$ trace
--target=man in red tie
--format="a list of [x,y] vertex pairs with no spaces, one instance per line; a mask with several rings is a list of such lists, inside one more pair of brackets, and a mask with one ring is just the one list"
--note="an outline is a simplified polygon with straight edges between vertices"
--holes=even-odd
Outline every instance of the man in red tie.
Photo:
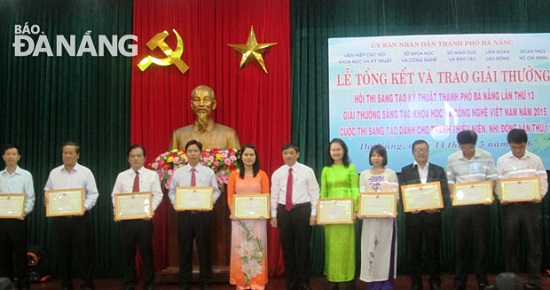
[[319,192],[319,187],[313,170],[297,161],[299,157],[299,147],[293,143],[286,143],[282,149],[282,156],[285,164],[275,171],[272,176],[271,199],[271,226],[279,227],[284,260],[285,274],[287,282],[287,290],[309,290],[310,269],[309,264],[309,249],[311,230],[311,226],[315,225]]
[[[192,283],[192,263],[193,241],[196,240],[199,262],[200,280],[203,290],[208,290],[212,281],[213,274],[212,270],[210,253],[211,243],[211,211],[197,211],[185,210],[177,212],[177,227],[180,257],[179,258],[180,271],[179,276],[180,290],[190,290]],[[213,187],[212,202],[213,206],[220,195],[220,191],[217,182],[217,178],[213,170],[201,164],[200,163],[202,155],[202,144],[196,140],[190,140],[185,146],[185,150],[188,160],[188,164],[180,168],[174,173],[170,190],[168,195],[172,204],[176,204],[176,195],[177,187],[184,186],[200,186]]]
[[[144,290],[150,290],[154,289],[154,272],[152,240],[153,232],[153,224],[151,219],[133,219],[121,221],[119,225],[119,233],[120,237],[124,280],[124,290],[134,290],[137,282],[137,278],[135,268],[135,258],[136,248],[139,248],[143,264],[143,268]],[[122,193],[151,192],[152,196],[152,208],[154,212],[162,200],[162,193],[159,178],[156,172],[143,167],[145,160],[145,149],[139,145],[132,145],[128,150],[128,161],[131,168],[120,173],[117,177],[112,193],[113,201],[113,206],[115,196]]]

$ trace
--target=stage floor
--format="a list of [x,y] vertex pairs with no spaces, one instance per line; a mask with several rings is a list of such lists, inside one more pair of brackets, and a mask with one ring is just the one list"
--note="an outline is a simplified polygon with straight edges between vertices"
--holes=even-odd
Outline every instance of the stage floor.
[[[119,279],[96,279],[96,290],[118,290],[122,289],[121,285],[122,281]],[[313,290],[330,290],[330,286],[325,277],[321,276],[312,277],[310,284]],[[284,290],[286,285],[284,278],[270,278],[265,290]],[[54,280],[54,281],[45,282],[40,284],[32,284],[32,289],[51,290],[55,290],[59,289],[59,282]],[[408,290],[410,286],[408,276],[399,275],[397,279],[396,279],[395,290]],[[442,289],[453,289],[453,275],[442,275]],[[224,290],[235,289],[235,287],[226,283],[216,283],[211,286],[211,290]],[[177,284],[156,284],[156,290],[178,290],[179,288]],[[474,275],[470,275],[469,280],[468,290],[478,290]],[[550,277],[544,274],[543,278],[542,289],[550,290]],[[360,281],[357,281],[357,289],[366,289],[366,284]],[[493,283],[496,275],[491,275],[489,278],[490,282]],[[199,284],[194,284],[193,289],[201,290],[201,289]],[[429,289],[427,282],[427,278],[424,281],[424,289]],[[142,289],[142,285],[140,284],[137,289]],[[78,285],[78,281],[75,281],[75,285]]]

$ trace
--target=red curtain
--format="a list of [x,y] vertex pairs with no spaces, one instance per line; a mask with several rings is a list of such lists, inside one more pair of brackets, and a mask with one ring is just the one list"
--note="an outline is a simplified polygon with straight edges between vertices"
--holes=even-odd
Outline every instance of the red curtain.
[[[202,83],[215,89],[218,106],[213,116],[216,122],[235,128],[242,144],[252,143],[257,146],[262,169],[270,174],[283,163],[281,156],[281,146],[290,140],[290,35],[289,0],[135,0],[133,32],[138,36],[139,53],[133,60],[132,75],[131,142],[144,145],[147,150],[147,164],[168,149],[173,130],[193,122],[194,115],[190,108],[189,99],[191,90]],[[181,58],[190,68],[184,75],[174,66],[165,67],[153,65],[143,72],[136,65],[148,55],[164,58],[160,50],[150,51],[145,44],[155,35],[165,30],[171,34],[164,41],[173,49],[177,48],[173,28],[179,33],[184,43],[184,52]],[[276,46],[263,54],[268,73],[264,73],[257,63],[252,62],[243,68],[239,68],[241,55],[226,44],[242,44],[246,42],[252,25],[259,43],[277,42]],[[155,267],[162,270],[167,264],[166,224],[168,204],[164,201],[155,214]],[[269,243],[268,250],[269,271],[271,276],[278,276],[284,272],[277,230],[268,226]],[[227,206],[219,203],[215,206]]]

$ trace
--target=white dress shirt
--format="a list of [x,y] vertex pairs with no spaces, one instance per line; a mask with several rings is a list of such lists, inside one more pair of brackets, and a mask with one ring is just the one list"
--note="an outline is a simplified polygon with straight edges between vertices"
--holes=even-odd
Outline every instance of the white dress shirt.
[[[195,169],[196,182],[195,186],[209,186],[213,188],[213,193],[212,200],[214,205],[221,193],[217,181],[217,177],[213,170],[201,164],[199,164],[194,167]],[[191,186],[191,176],[192,172],[191,170],[193,167],[189,165],[185,165],[184,167],[177,169],[173,176],[172,182],[171,183],[170,190],[168,195],[172,204],[175,204],[176,195],[176,191],[177,187],[182,186]]]
[[428,174],[429,170],[429,162],[427,162],[423,169],[416,161],[413,164],[413,168],[416,167],[418,171],[421,182],[423,184],[427,183]]
[[277,215],[277,208],[278,204],[286,204],[286,192],[289,168],[292,168],[293,172],[292,195],[292,203],[294,204],[311,203],[311,216],[316,216],[317,212],[317,205],[320,193],[319,186],[314,172],[311,168],[300,163],[298,161],[291,167],[285,164],[275,171],[272,176],[271,191],[271,215],[274,219]]
[[96,204],[99,194],[93,174],[89,169],[77,163],[71,171],[67,172],[64,165],[54,168],[50,173],[44,189],[45,191],[52,190],[82,188],[85,194],[84,206],[86,210],[90,210]]
[[33,209],[35,200],[35,195],[32,175],[27,171],[17,166],[13,174],[9,174],[6,169],[0,171],[0,193],[7,194],[26,194],[25,213],[26,214],[30,213]]
[[[161,202],[163,197],[158,174],[156,172],[143,167],[138,170],[139,174],[139,192],[152,192],[152,207],[154,212]],[[121,193],[129,193],[133,192],[133,186],[136,175],[135,171],[131,168],[127,170],[120,173],[117,177],[112,193],[113,201],[114,206],[114,195]]]

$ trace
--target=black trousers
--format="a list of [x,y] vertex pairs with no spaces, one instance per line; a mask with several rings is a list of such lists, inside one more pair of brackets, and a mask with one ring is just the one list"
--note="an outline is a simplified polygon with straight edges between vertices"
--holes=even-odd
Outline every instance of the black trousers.
[[502,214],[503,246],[504,250],[506,271],[519,274],[520,268],[519,254],[521,251],[519,247],[522,238],[526,247],[527,263],[527,271],[529,279],[529,283],[540,287],[541,283],[541,271],[540,273],[542,259],[541,238],[541,226],[540,222],[541,210],[541,204],[537,203],[523,202],[525,203],[518,203],[502,205]]
[[311,203],[296,204],[290,211],[286,210],[284,205],[280,204],[277,209],[277,225],[279,229],[284,261],[285,273],[285,277],[289,285],[299,285],[304,283],[308,284],[310,276],[309,261],[311,230],[309,222],[311,214]]
[[463,287],[467,285],[468,269],[473,259],[474,272],[476,275],[479,284],[488,284],[487,276],[490,264],[490,240],[491,220],[490,211],[491,209],[489,205],[469,205],[453,207],[453,213],[455,240],[455,275],[454,280],[455,286]]
[[153,224],[152,220],[128,220],[119,222],[119,229],[121,244],[122,258],[124,281],[124,287],[128,288],[133,287],[137,284],[137,277],[135,269],[135,258],[136,250],[138,247],[141,255],[143,276],[145,287],[153,286],[154,282],[154,266],[152,240],[153,232]]
[[29,285],[27,267],[27,220],[11,219],[0,219],[0,277],[11,277],[11,266],[14,265],[14,275],[18,280],[17,289],[28,288]]
[[441,212],[431,213],[432,214],[422,211],[416,214],[410,213],[406,213],[406,231],[408,246],[409,274],[413,283],[421,283],[423,265],[424,261],[422,255],[423,244],[425,241],[426,251],[426,264],[428,273],[430,276],[430,283],[441,284],[440,273],[440,247],[441,225]]
[[193,247],[193,243],[195,240],[199,259],[200,281],[203,285],[207,285],[211,284],[213,275],[210,252],[211,244],[211,211],[182,211],[177,213],[177,225],[180,255],[179,262],[180,267],[179,282],[181,286],[191,286],[192,282],[192,269]]
[[83,286],[94,289],[93,274],[93,252],[91,240],[91,222],[87,211],[83,216],[59,217],[52,218],[53,230],[56,238],[56,242],[58,257],[58,272],[61,282],[61,287],[65,287],[69,289],[73,289],[73,279],[72,270],[73,251],[76,251],[80,275],[84,283]]

